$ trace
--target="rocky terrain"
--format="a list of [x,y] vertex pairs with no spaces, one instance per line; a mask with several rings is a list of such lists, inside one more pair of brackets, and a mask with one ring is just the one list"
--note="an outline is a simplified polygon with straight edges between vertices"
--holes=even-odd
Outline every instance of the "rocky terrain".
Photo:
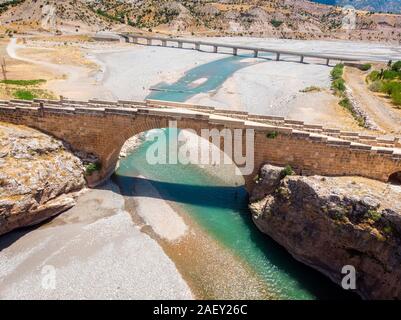
[[351,5],[358,9],[369,11],[382,12],[388,12],[401,13],[401,4],[399,0],[312,0],[312,1],[325,4],[342,6]]
[[347,31],[343,27],[343,20],[346,15],[341,7],[331,6],[303,0],[221,0],[217,1],[203,0],[196,1],[192,0],[179,1],[165,0],[74,0],[70,1],[52,0],[27,0],[23,1],[9,1],[14,5],[4,6],[0,17],[3,27],[9,30],[18,31],[21,26],[29,26],[56,32],[89,32],[109,30],[118,31],[153,31],[165,33],[191,35],[189,34],[220,36],[254,36],[299,39],[326,39],[330,38],[372,41],[388,41],[399,43],[401,39],[401,20],[399,15],[375,13],[367,11],[357,11],[355,29]]
[[366,299],[401,299],[401,187],[357,177],[333,177],[286,175],[292,170],[266,165],[262,169],[252,194],[250,207],[256,226],[284,247],[298,260],[320,271],[340,285],[344,275],[340,273],[344,265],[354,265],[356,272],[356,292]]
[[0,123],[0,235],[19,227],[35,224],[59,213],[75,205],[75,199],[79,191],[85,187],[84,166],[81,160],[72,154],[63,143],[36,130],[21,126]]

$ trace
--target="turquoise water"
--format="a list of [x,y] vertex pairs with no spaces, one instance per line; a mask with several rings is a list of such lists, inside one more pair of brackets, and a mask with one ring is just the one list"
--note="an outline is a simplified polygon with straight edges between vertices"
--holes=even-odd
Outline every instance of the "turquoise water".
[[[347,298],[351,297],[325,277],[296,261],[284,250],[268,237],[261,233],[252,222],[250,213],[247,207],[247,193],[243,187],[232,187],[217,179],[207,175],[199,168],[193,165],[149,165],[146,159],[146,151],[152,142],[148,141],[133,153],[121,161],[120,166],[115,175],[115,180],[125,195],[132,195],[132,187],[139,178],[134,177],[139,174],[146,177],[159,192],[163,199],[174,201],[210,235],[241,259],[259,275],[261,281],[268,285],[270,291],[275,293],[281,299],[332,299]],[[136,192],[135,196],[142,196]]]
[[[254,60],[250,62],[243,61],[251,56],[231,56],[226,58],[207,63],[194,68],[185,73],[185,75],[172,84],[161,83],[153,87],[160,91],[153,91],[147,98],[152,99],[172,101],[180,102],[184,102],[195,95],[201,93],[205,93],[214,90],[220,86],[231,76],[237,71],[248,66],[263,62],[263,60]],[[199,85],[194,85],[193,82],[206,77],[206,81]]]
[[[131,195],[133,186],[138,179],[136,175],[145,176],[159,192],[162,198],[173,201],[182,207],[183,211],[198,223],[208,234],[214,238],[250,267],[279,299],[334,299],[355,298],[348,294],[319,273],[294,260],[287,252],[268,237],[261,233],[252,222],[250,213],[247,207],[248,199],[246,190],[242,187],[233,187],[214,177],[209,176],[197,166],[180,164],[172,165],[150,165],[146,160],[146,151],[152,142],[147,141],[137,150],[121,161],[120,166],[115,175],[115,179],[124,194]],[[243,62],[244,56],[232,56],[202,65],[190,70],[181,78],[173,84],[158,84],[158,88],[167,91],[154,91],[148,98],[182,102],[199,93],[205,93],[217,88],[236,71],[255,63],[263,62],[263,60],[253,60],[253,62]],[[193,86],[193,81],[206,77],[207,81],[197,86]]]

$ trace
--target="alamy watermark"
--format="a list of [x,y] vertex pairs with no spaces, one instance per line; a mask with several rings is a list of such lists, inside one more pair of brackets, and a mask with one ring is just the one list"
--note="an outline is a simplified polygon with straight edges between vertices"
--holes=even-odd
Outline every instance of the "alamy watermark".
[[41,285],[43,289],[48,290],[55,290],[56,288],[56,268],[52,265],[46,265],[42,267],[41,272],[42,277],[41,280]]
[[343,17],[342,20],[342,29],[347,31],[348,32],[352,30],[356,29],[356,10],[353,6],[349,5],[347,5],[342,8]]
[[177,130],[177,121],[170,121],[168,130],[158,129],[154,130],[145,140],[154,142],[147,148],[146,157],[147,162],[152,165],[159,164],[174,164],[219,165],[227,165],[236,164],[236,175],[248,175],[252,173],[254,169],[254,129],[229,129],[225,128],[221,130],[215,129],[200,129],[200,137],[194,129]]
[[346,290],[355,290],[356,288],[356,270],[354,266],[350,265],[346,265],[342,267],[341,273],[344,275],[342,279],[341,284],[342,288]]

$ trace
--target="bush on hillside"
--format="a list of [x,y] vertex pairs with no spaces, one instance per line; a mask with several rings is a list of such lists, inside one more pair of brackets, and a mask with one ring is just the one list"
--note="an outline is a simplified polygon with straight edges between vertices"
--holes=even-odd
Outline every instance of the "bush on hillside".
[[376,80],[369,85],[369,90],[371,90],[373,92],[382,92],[382,89],[383,85],[382,81],[378,80]]
[[401,61],[399,61],[395,62],[394,64],[392,64],[391,68],[392,70],[397,72],[401,72]]
[[337,92],[344,92],[346,89],[345,83],[344,79],[340,78],[335,80],[332,83],[332,89],[333,89]]
[[344,65],[342,64],[338,64],[332,69],[331,74],[331,75],[333,79],[334,80],[342,78],[344,69]]

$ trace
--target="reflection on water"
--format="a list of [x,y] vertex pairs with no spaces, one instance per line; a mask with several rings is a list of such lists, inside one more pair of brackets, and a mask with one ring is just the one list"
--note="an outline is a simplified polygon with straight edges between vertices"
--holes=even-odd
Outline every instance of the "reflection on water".
[[250,266],[277,296],[283,299],[306,299],[355,298],[335,285],[327,278],[296,261],[283,249],[268,237],[261,233],[252,222],[250,213],[247,206],[248,197],[244,188],[231,186],[219,179],[206,175],[204,171],[195,165],[149,165],[145,157],[147,149],[152,142],[145,142],[139,149],[121,161],[120,166],[115,176],[116,181],[126,195],[131,194],[134,185],[138,175],[146,176],[152,184],[159,192],[162,198],[173,201],[183,208],[185,212],[208,232],[215,239],[238,256]]

